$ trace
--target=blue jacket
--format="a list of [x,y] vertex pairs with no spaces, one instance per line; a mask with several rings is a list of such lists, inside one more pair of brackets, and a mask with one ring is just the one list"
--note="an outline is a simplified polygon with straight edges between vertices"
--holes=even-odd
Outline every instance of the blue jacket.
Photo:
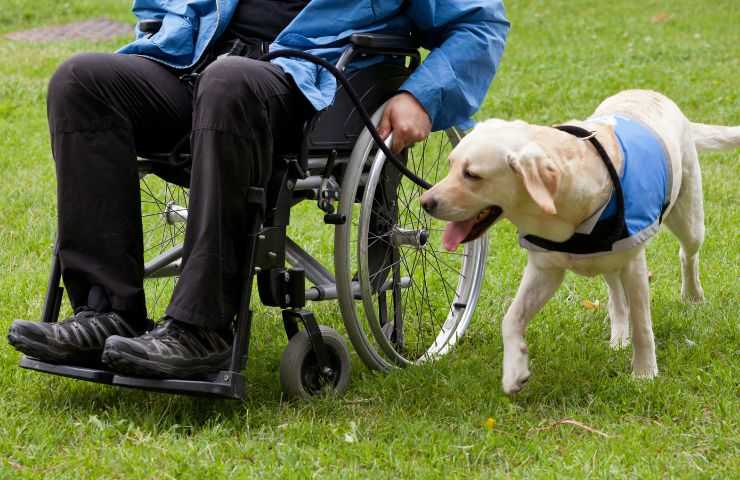
[[[401,13],[402,0],[313,0],[278,36],[270,49],[295,48],[315,54],[334,64],[348,44],[349,36],[359,32],[406,33],[412,31],[418,33],[424,47],[431,51],[424,62],[400,88],[416,96],[431,117],[434,131],[454,126],[470,127],[470,118],[480,107],[498,67],[509,28],[501,0],[411,0]],[[134,0],[133,10],[138,19],[160,19],[164,22],[159,32],[148,38],[137,31],[136,40],[120,49],[119,53],[143,55],[176,68],[187,68],[197,62],[207,47],[225,31],[239,0]],[[317,110],[327,107],[333,100],[336,89],[335,80],[329,73],[304,60],[280,58],[274,61],[293,77],[302,92]]]
[[532,237],[520,232],[520,245],[527,249],[539,251],[557,251],[582,255],[605,254],[632,248],[645,242],[658,232],[665,209],[669,206],[672,183],[672,172],[667,151],[660,137],[649,127],[638,121],[623,115],[591,118],[589,122],[606,123],[614,126],[615,132],[623,158],[623,164],[620,179],[624,201],[624,223],[621,236],[606,246],[604,250],[598,248],[612,232],[610,228],[599,228],[610,224],[617,211],[616,195],[611,196],[610,200],[577,228],[575,233],[586,235],[589,241],[583,242],[584,238],[579,239],[579,245],[584,243],[589,247],[578,250],[570,249],[574,244],[571,239],[556,246],[537,245],[538,237]]

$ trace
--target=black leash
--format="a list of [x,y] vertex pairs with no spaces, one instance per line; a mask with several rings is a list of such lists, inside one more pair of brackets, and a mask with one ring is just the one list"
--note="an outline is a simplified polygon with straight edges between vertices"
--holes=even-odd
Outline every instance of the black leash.
[[259,58],[262,61],[268,61],[282,57],[286,57],[301,58],[324,68],[332,74],[335,78],[345,89],[350,99],[357,109],[365,125],[374,141],[378,147],[386,156],[391,163],[404,175],[416,184],[425,189],[431,188],[431,184],[427,182],[408,169],[400,159],[394,154],[390,150],[380,136],[367,111],[362,104],[356,92],[350,84],[345,75],[333,65],[319,57],[299,50],[286,49],[272,52]]

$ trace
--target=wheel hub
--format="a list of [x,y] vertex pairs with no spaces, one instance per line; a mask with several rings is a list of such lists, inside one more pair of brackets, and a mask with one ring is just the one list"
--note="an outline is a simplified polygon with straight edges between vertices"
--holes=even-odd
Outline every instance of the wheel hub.
[[329,350],[329,361],[332,365],[321,368],[319,367],[317,358],[314,353],[309,354],[304,361],[302,368],[302,381],[305,388],[312,394],[318,394],[325,387],[334,388],[338,379],[338,374],[340,367],[339,360],[335,352]]
[[166,203],[165,209],[162,213],[167,224],[172,225],[179,223],[187,223],[188,213],[187,208],[176,204],[173,200]]
[[417,249],[423,248],[427,243],[429,235],[425,228],[417,229],[405,229],[398,226],[394,226],[391,235],[394,246],[399,247],[403,245],[411,246]]

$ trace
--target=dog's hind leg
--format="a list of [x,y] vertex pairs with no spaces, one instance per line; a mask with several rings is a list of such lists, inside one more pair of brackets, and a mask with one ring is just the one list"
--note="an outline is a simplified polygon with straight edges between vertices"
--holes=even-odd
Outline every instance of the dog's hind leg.
[[658,375],[658,371],[651,317],[648,275],[645,251],[643,247],[638,254],[628,262],[621,272],[621,278],[627,300],[632,334],[633,357],[632,361],[633,375],[639,378],[652,378]]
[[502,322],[502,331],[504,350],[502,387],[506,394],[514,394],[521,390],[529,379],[530,374],[528,366],[528,347],[523,337],[528,323],[552,296],[561,283],[564,276],[564,269],[541,269],[529,261],[525,269],[523,277],[515,297]]
[[705,229],[701,175],[698,160],[698,155],[695,148],[685,148],[684,153],[687,157],[683,159],[683,169],[682,182],[679,195],[673,208],[665,219],[665,224],[676,236],[680,243],[680,258],[682,279],[681,296],[683,301],[689,303],[699,303],[703,301],[704,296],[699,277],[699,250],[704,240]]
[[603,275],[608,287],[609,300],[608,301],[608,312],[611,326],[610,347],[616,350],[627,347],[630,338],[629,319],[629,310],[625,295],[624,289],[619,272],[608,272]]

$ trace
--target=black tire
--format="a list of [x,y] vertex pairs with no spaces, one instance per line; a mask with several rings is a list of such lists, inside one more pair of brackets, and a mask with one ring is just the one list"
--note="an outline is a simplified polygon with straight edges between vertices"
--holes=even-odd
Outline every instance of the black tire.
[[319,380],[317,360],[308,335],[304,329],[300,331],[292,337],[282,355],[280,366],[280,379],[283,390],[286,396],[291,399],[308,399],[323,392],[329,391],[336,396],[345,392],[349,385],[351,370],[351,362],[349,350],[342,336],[332,328],[325,326],[319,326],[321,334],[327,349],[330,364],[334,372],[329,384],[322,385]]

